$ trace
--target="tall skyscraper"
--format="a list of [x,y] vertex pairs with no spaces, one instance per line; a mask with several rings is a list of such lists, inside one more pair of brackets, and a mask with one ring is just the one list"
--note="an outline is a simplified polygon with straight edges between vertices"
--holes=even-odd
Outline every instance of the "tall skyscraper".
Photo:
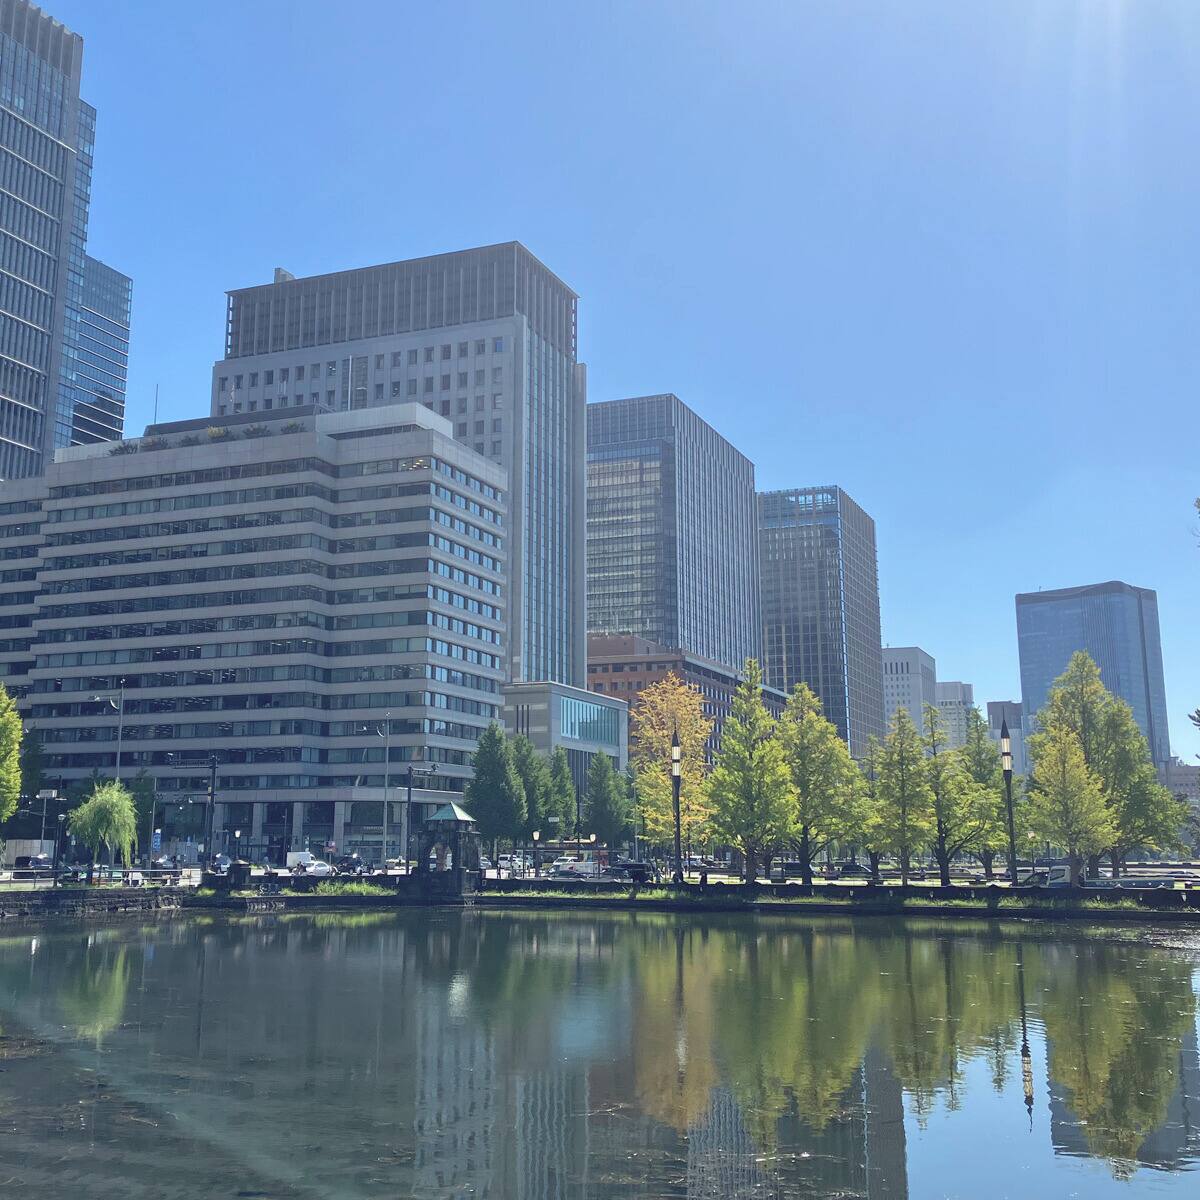
[[1160,767],[1170,759],[1170,750],[1156,592],[1115,581],[1099,584],[1016,595],[1016,607],[1019,659],[1026,734],[1045,703],[1055,679],[1065,670],[1074,651],[1086,650],[1098,665],[1104,686],[1127,702],[1148,743],[1152,760]]
[[904,707],[919,730],[923,728],[925,706],[937,704],[936,665],[934,658],[918,646],[904,647],[884,647],[882,651],[885,722],[889,726],[897,710]]
[[86,255],[96,110],[79,99],[83,40],[27,0],[0,0],[0,413],[0,479],[39,475],[57,448],[119,438],[123,428],[128,342],[130,280]]
[[828,486],[759,493],[758,500],[765,682],[788,692],[798,681],[806,681],[821,699],[826,716],[832,720],[856,757],[865,753],[869,735],[883,736],[884,728],[879,596],[874,520],[838,486]]
[[674,395],[666,394],[590,404],[587,411],[587,547],[588,629],[592,633],[634,635],[706,658],[738,671],[748,657],[760,657],[760,632],[754,464]]
[[936,704],[942,719],[946,747],[952,749],[964,746],[967,740],[968,714],[974,707],[973,685],[959,681],[939,682],[935,688]]
[[301,279],[277,269],[274,282],[229,292],[225,358],[213,366],[212,417],[281,412],[306,404],[325,412],[417,401],[451,421],[456,439],[503,466],[509,474],[511,503],[508,524],[510,641],[509,672],[515,680],[586,684],[585,505],[586,375],[577,358],[577,296],[519,243],[508,243]]

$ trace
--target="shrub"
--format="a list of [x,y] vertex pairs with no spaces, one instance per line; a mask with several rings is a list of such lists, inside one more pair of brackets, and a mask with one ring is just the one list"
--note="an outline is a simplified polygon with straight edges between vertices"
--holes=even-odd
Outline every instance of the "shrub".
[[118,441],[111,446],[109,450],[110,455],[123,455],[135,453],[138,449],[134,443],[125,441]]
[[298,421],[290,421],[285,423],[281,427],[281,432],[285,434],[297,433],[304,431],[305,427],[303,423]]
[[233,436],[227,427],[208,427],[207,431],[207,435],[211,441],[217,441],[228,440]]
[[263,437],[268,436],[270,431],[268,426],[264,424],[252,424],[244,427],[242,431],[244,437],[249,438]]
[[332,896],[348,896],[381,897],[393,895],[392,889],[380,885],[362,881],[346,881],[330,880],[319,883],[315,890],[317,895]]
[[201,438],[196,435],[189,434],[181,438],[178,444],[182,447],[193,447],[201,444]]

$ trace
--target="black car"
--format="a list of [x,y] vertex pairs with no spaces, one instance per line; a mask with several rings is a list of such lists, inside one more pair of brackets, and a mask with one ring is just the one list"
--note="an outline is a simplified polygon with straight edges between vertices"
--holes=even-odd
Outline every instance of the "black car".
[[359,854],[341,855],[332,863],[338,874],[362,875],[371,873],[372,868],[362,860]]
[[53,861],[48,855],[23,855],[15,857],[12,878],[16,880],[23,879],[33,879],[50,877],[53,872]]

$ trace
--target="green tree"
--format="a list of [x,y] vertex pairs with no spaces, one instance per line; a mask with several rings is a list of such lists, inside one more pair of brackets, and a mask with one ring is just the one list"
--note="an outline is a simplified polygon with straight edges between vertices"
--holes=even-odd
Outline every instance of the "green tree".
[[129,784],[134,803],[138,830],[145,833],[148,843],[154,834],[150,824],[152,813],[157,806],[156,780],[143,768],[138,771]]
[[1071,884],[1079,885],[1084,858],[1114,843],[1116,827],[1105,801],[1100,780],[1087,764],[1079,736],[1073,729],[1052,727],[1039,734],[1028,816],[1035,832],[1043,839],[1066,850],[1071,871]]
[[523,784],[514,764],[511,749],[499,725],[493,721],[480,736],[473,759],[474,775],[467,787],[464,798],[468,810],[475,821],[481,838],[491,843],[494,862],[497,842],[501,839],[515,839],[520,836],[525,822],[525,800]]
[[846,744],[839,736],[836,727],[824,716],[819,697],[804,683],[797,683],[776,729],[791,777],[793,809],[791,823],[795,830],[793,842],[801,867],[803,884],[812,886],[812,861],[832,842],[850,842],[858,826],[855,783],[856,769]]
[[526,810],[524,826],[522,833],[524,837],[531,840],[533,831],[541,829],[543,838],[548,835],[546,818],[550,815],[551,787],[550,766],[525,735],[518,734],[509,740],[513,762],[523,786]]
[[714,722],[704,713],[704,699],[698,688],[686,684],[673,672],[642,690],[630,715],[630,737],[636,786],[635,799],[649,841],[662,845],[673,841],[673,789],[670,769],[673,737],[678,735],[681,751],[680,813],[682,837],[687,841],[703,839],[711,812],[708,794],[707,749]]
[[576,790],[565,749],[560,746],[555,748],[550,759],[550,794],[548,804],[548,815],[557,815],[559,819],[556,828],[556,836],[561,840],[565,840],[572,836],[575,828],[577,803]]
[[132,795],[121,782],[109,781],[98,785],[89,798],[68,815],[68,832],[89,848],[93,865],[102,847],[108,850],[112,863],[119,857],[127,867],[132,865],[134,851],[137,845],[137,821]]
[[932,828],[932,795],[929,785],[922,739],[907,710],[899,707],[894,715],[880,754],[875,835],[882,848],[897,855],[900,863],[902,885],[907,885],[912,853],[928,844]]
[[723,732],[721,755],[708,783],[714,810],[712,824],[717,835],[738,849],[745,858],[745,881],[753,884],[761,856],[788,838],[792,832],[789,770],[771,718],[761,700],[762,678],[758,663],[750,658],[746,663],[743,682],[737,688]]
[[961,853],[977,851],[988,826],[989,808],[984,790],[976,784],[966,769],[963,756],[958,750],[946,748],[944,727],[940,712],[934,705],[926,705],[924,712],[924,742],[927,753],[926,772],[932,800],[933,834],[933,852],[938,865],[940,886],[950,886],[950,862]]
[[1049,729],[1066,729],[1076,734],[1086,765],[1098,782],[1112,821],[1114,843],[1089,852],[1092,870],[1099,855],[1108,851],[1114,858],[1114,873],[1119,871],[1122,858],[1133,847],[1165,848],[1177,844],[1185,812],[1168,794],[1152,787],[1149,749],[1128,705],[1104,688],[1097,665],[1085,651],[1075,652],[1062,676],[1055,681],[1043,710],[1038,714],[1039,733],[1030,738],[1030,753],[1036,765]]
[[606,753],[598,752],[592,755],[588,771],[584,819],[585,827],[596,835],[599,842],[610,847],[616,847],[624,840],[630,827],[631,807],[625,781],[614,769],[612,761]]
[[990,735],[986,721],[977,706],[968,709],[966,739],[961,751],[963,766],[970,778],[980,790],[980,804],[984,821],[984,827],[977,841],[976,851],[984,868],[986,878],[990,880],[993,876],[995,854],[1007,846],[1006,813],[1001,761],[998,747]]
[[886,830],[883,820],[883,812],[880,799],[879,782],[883,751],[881,741],[871,734],[867,740],[866,752],[858,764],[861,780],[857,790],[860,795],[863,815],[860,829],[859,840],[867,853],[872,879],[879,879],[880,860],[885,849]]
[[0,821],[5,821],[15,813],[22,787],[21,766],[21,756],[23,728],[15,703],[4,686],[0,684]]
[[44,756],[40,738],[35,730],[24,730],[20,757],[21,791],[28,801],[36,798],[38,792],[45,788]]

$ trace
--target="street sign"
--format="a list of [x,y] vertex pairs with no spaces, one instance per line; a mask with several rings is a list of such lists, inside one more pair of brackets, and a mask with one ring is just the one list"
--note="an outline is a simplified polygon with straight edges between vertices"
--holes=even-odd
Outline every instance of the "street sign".
[[161,829],[154,829],[152,836],[152,850],[156,852],[161,850],[162,842]]

